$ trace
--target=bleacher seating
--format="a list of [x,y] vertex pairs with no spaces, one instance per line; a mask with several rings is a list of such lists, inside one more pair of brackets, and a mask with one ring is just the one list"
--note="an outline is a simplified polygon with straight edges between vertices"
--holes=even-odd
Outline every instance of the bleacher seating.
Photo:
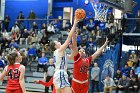
[[44,92],[45,88],[45,87],[39,84],[34,83],[35,80],[43,80],[43,78],[44,74],[40,72],[33,72],[32,75],[32,77],[26,77],[25,81],[26,83],[25,84],[26,90],[31,91],[33,91]]

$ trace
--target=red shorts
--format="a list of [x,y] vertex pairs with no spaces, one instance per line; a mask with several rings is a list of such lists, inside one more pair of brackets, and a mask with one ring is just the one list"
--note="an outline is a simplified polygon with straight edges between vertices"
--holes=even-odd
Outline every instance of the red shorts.
[[76,82],[72,80],[72,84],[71,89],[72,87],[72,93],[88,93],[88,82],[81,84]]
[[10,90],[6,88],[6,93],[23,93],[22,90],[22,89]]

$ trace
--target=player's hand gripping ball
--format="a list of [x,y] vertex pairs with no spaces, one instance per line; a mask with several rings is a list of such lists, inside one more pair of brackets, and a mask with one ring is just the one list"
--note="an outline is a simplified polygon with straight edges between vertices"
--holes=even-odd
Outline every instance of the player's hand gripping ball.
[[77,9],[75,12],[75,18],[78,19],[84,19],[86,15],[86,13],[84,9]]

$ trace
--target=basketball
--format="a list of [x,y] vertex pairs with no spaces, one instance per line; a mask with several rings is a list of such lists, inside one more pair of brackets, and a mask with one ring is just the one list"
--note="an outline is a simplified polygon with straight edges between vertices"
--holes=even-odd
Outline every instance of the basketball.
[[85,10],[83,9],[77,9],[75,12],[75,18],[78,19],[84,19],[86,14]]

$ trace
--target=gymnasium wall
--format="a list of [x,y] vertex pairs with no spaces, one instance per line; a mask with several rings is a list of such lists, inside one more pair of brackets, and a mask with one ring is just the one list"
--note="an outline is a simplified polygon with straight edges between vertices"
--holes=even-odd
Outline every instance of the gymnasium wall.
[[48,0],[6,0],[5,6],[6,4],[5,9],[5,15],[10,15],[11,23],[10,21],[10,26],[13,24],[20,11],[23,11],[25,19],[26,18],[27,18],[29,14],[30,10],[33,10],[36,14],[38,18],[45,18],[46,13],[47,15],[48,6],[47,8],[48,4]]
[[[72,1],[70,2],[55,2],[54,0],[53,7],[54,8],[53,11],[54,18],[58,18],[58,16],[62,16],[63,18],[63,7],[73,7],[74,11],[78,8],[82,8],[86,10],[87,14],[88,17],[94,16],[94,12],[92,7],[90,3],[85,6],[84,3],[85,0],[73,0],[73,3]],[[89,15],[88,16],[89,12],[91,12],[91,15]]]
[[[5,4],[6,6],[5,11],[5,15],[8,15],[6,14],[10,15],[11,20],[10,24],[10,28],[12,26],[11,23],[12,25],[15,21],[15,20],[19,13],[19,11],[23,11],[25,18],[27,18],[29,14],[30,10],[32,10],[36,13],[38,18],[45,18],[46,13],[47,15],[48,5],[48,0],[6,0],[6,4]],[[53,5],[53,11],[52,11],[54,18],[58,18],[58,16],[62,16],[63,19],[63,7],[73,7],[74,11],[78,8],[82,8],[85,9],[86,13],[87,13],[87,17],[90,18],[94,16],[94,11],[90,2],[85,6],[85,0],[64,0],[64,2],[63,2],[60,0],[54,0]]]

